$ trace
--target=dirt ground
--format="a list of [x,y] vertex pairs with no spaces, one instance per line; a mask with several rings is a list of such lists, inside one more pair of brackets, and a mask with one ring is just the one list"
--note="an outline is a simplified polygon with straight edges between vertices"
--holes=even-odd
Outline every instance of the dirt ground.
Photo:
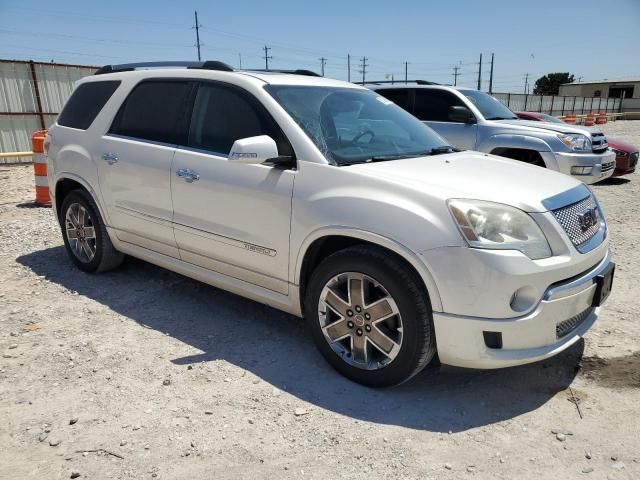
[[[594,186],[607,216],[617,268],[615,288],[596,325],[581,342],[559,356],[543,363],[496,371],[480,371],[445,368],[427,370],[402,387],[383,390],[368,389],[352,383],[335,373],[318,354],[299,319],[131,258],[118,271],[90,276],[73,267],[63,248],[60,232],[50,209],[30,206],[35,192],[31,166],[0,167],[0,172],[0,479],[69,479],[152,479],[322,478],[493,479],[563,478],[624,479],[640,478],[640,357],[639,339],[640,179],[637,174]],[[640,121],[608,124],[606,133],[640,144]]]

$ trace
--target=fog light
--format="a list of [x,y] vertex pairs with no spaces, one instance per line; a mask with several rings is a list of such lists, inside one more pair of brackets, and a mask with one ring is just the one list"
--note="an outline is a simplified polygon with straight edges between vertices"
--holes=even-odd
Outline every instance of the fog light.
[[588,166],[574,166],[572,167],[571,168],[571,174],[574,175],[587,175],[591,173],[593,168],[594,167]]
[[510,300],[510,306],[513,311],[518,312],[523,312],[528,310],[535,305],[538,299],[537,290],[530,286],[526,286],[520,288],[514,292]]

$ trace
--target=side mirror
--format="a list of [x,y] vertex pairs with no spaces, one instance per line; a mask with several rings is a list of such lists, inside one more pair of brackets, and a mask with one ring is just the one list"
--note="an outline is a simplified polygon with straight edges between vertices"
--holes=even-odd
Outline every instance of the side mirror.
[[235,163],[250,164],[261,164],[274,159],[278,158],[278,151],[276,143],[272,138],[266,135],[251,137],[236,140],[234,143],[228,156],[228,160]]
[[471,111],[467,107],[461,106],[450,106],[448,117],[450,121],[459,123],[463,123],[472,124],[477,123],[475,117]]

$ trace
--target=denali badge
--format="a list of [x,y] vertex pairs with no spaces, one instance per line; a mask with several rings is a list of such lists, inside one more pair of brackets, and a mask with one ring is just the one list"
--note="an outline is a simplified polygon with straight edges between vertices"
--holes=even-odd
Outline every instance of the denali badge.
[[591,207],[578,214],[578,222],[582,231],[584,232],[590,228],[598,223],[599,212],[597,207]]

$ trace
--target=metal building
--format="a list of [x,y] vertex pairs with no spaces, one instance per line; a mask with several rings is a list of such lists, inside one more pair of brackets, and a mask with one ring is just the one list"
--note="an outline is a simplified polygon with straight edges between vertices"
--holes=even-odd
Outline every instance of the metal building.
[[573,95],[582,96],[600,97],[604,99],[614,98],[620,99],[622,103],[620,111],[626,113],[625,118],[634,119],[640,118],[640,79],[632,79],[628,80],[604,80],[581,82],[574,82],[560,85],[559,94],[571,96]]
[[72,90],[75,82],[85,76],[93,74],[98,67],[90,66],[0,59],[0,153],[27,151],[31,150],[31,135],[38,130],[45,129],[54,121]]

